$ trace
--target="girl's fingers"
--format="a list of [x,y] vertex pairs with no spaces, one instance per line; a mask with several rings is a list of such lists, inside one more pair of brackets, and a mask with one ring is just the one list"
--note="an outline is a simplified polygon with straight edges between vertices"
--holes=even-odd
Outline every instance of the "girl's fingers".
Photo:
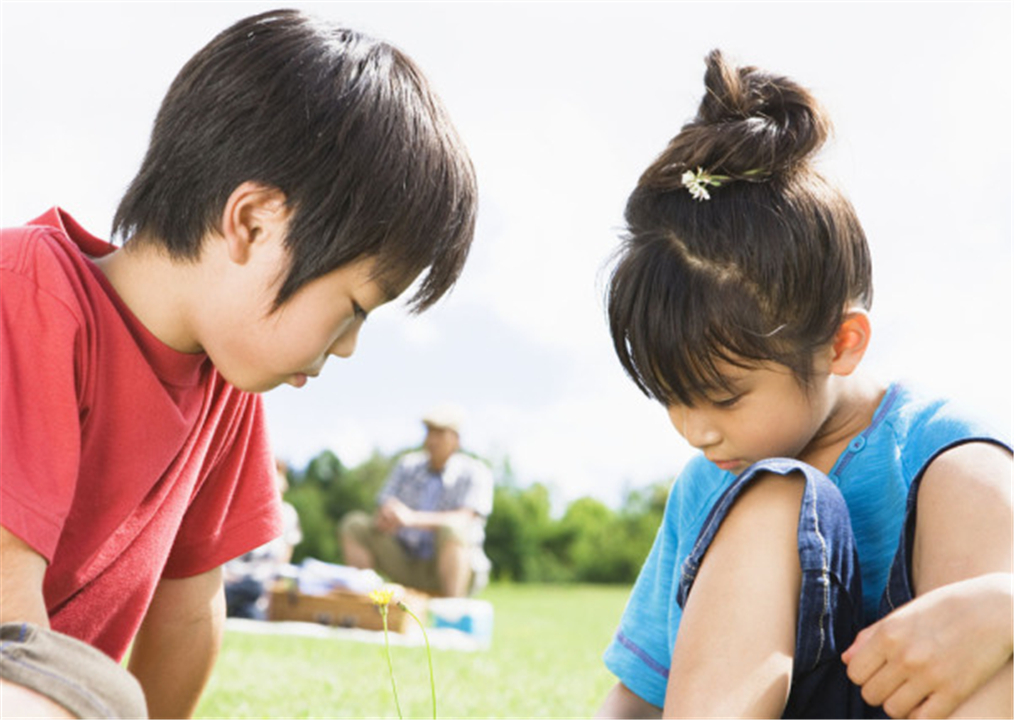
[[847,674],[854,684],[862,686],[877,672],[885,665],[886,659],[879,653],[872,650],[867,643],[860,645],[858,637],[856,643],[846,651],[848,658],[842,657],[847,666]]
[[[885,664],[861,685],[863,699],[872,706],[880,706],[897,693],[906,685],[904,676],[892,670]],[[889,713],[893,717],[900,716]],[[908,713],[906,711],[901,717]]]
[[853,642],[842,654],[842,660],[847,666],[851,663],[854,656],[862,650],[869,636],[869,629],[867,628],[859,632]]
[[958,704],[941,693],[933,693],[920,704],[910,711],[909,717],[914,718],[941,718],[948,717],[954,710]]
[[892,718],[905,718],[910,716],[914,710],[922,704],[927,695],[927,689],[920,684],[912,682],[905,682],[898,687],[881,701],[884,711]]

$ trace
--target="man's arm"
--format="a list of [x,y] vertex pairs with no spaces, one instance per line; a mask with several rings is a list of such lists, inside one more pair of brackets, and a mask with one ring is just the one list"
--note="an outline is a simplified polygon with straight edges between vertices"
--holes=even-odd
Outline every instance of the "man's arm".
[[211,674],[221,643],[224,628],[225,608],[221,567],[194,577],[161,581],[134,643],[128,667],[139,680],[145,692],[150,718],[190,718],[196,708],[203,690]]
[[943,453],[927,470],[919,490],[912,572],[916,598],[859,634],[855,643],[843,656],[852,680],[863,687],[863,697],[873,705],[883,704],[890,717],[942,717],[950,715],[986,716],[996,713],[1011,717],[1011,676],[1012,633],[1011,614],[1012,531],[1011,458],[1007,450],[985,443],[969,443]]
[[472,509],[466,508],[444,511],[421,511],[412,509],[396,498],[388,498],[377,510],[377,523],[380,528],[387,531],[393,531],[403,527],[426,529],[436,529],[442,527],[461,525],[475,519],[479,516]]

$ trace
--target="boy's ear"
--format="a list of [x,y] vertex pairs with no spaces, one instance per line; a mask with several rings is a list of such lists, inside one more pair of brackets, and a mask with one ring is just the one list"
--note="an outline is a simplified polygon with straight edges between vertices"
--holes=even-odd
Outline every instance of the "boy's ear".
[[234,262],[240,264],[246,263],[255,244],[277,235],[284,238],[290,213],[285,203],[285,194],[277,188],[250,181],[246,181],[238,186],[230,195],[223,209],[221,225],[221,234],[225,242],[229,257]]
[[831,351],[831,365],[830,370],[832,374],[844,376],[851,374],[858,366],[868,348],[871,336],[871,326],[868,313],[860,308],[847,311],[832,342]]

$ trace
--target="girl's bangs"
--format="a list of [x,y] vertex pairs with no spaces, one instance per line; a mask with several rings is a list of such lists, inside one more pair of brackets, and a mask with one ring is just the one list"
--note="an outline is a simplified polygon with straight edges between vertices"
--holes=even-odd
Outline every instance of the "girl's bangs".
[[646,243],[634,249],[628,246],[613,274],[608,301],[608,311],[615,350],[626,372],[646,395],[664,404],[692,405],[704,399],[729,392],[730,388],[721,368],[729,366],[748,367],[778,356],[770,335],[754,330],[762,320],[757,301],[742,284],[721,279],[684,261],[663,243]]

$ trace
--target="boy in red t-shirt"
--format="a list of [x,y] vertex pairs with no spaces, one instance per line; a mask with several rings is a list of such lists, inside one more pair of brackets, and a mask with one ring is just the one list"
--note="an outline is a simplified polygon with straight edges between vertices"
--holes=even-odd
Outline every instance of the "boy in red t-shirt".
[[[442,107],[413,62],[389,44],[288,11],[272,11],[240,21],[216,37],[187,63],[170,88],[156,119],[147,156],[116,212],[113,231],[126,242],[119,249],[89,234],[62,210],[52,210],[25,227],[4,231],[0,245],[0,388],[2,472],[0,515],[0,686],[5,714],[28,712],[24,701],[79,715],[138,715],[180,717],[192,715],[218,651],[224,614],[220,566],[279,534],[278,499],[259,392],[287,383],[302,388],[331,355],[350,357],[367,313],[398,296],[421,276],[411,307],[423,311],[447,292],[461,272],[473,236],[476,190],[471,162]],[[140,686],[117,664],[131,644],[130,669]]]

